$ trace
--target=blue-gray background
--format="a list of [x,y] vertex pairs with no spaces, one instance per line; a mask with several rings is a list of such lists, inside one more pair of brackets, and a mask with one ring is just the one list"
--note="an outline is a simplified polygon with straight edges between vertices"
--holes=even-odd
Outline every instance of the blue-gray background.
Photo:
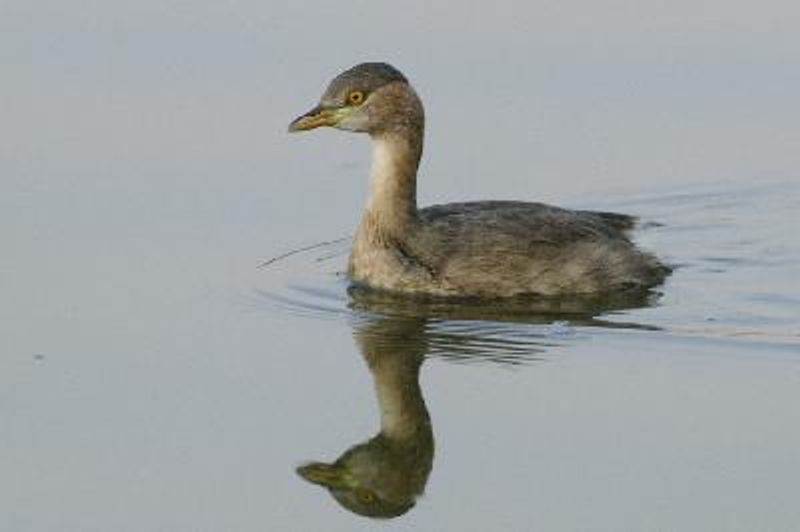
[[[313,104],[331,76],[361,60],[388,60],[406,72],[426,102],[429,122],[420,203],[492,197],[539,200],[579,206],[605,206],[643,196],[712,194],[709,200],[651,207],[665,217],[692,218],[685,231],[661,240],[671,259],[690,263],[738,230],[771,244],[740,253],[751,260],[783,251],[796,266],[797,178],[800,165],[800,33],[796,30],[800,9],[792,2],[693,1],[423,2],[85,1],[3,0],[0,6],[0,530],[19,531],[72,530],[350,530],[375,526],[345,513],[292,473],[297,462],[334,454],[376,428],[371,382],[344,321],[299,318],[253,303],[254,287],[282,290],[290,271],[256,269],[258,261],[304,244],[348,235],[359,219],[368,168],[367,139],[331,132],[288,137],[287,122]],[[796,274],[733,264],[728,284],[687,276],[667,288],[666,307],[633,315],[688,333],[651,338],[593,330],[559,348],[550,362],[509,372],[496,367],[426,364],[422,377],[437,432],[437,456],[427,495],[412,513],[385,526],[435,530],[796,530],[800,437]],[[729,189],[733,197],[716,233],[698,230]],[[717,314],[726,316],[714,334],[689,334]],[[736,297],[735,289],[769,290],[766,300]],[[650,214],[647,202],[631,204],[638,214]]]

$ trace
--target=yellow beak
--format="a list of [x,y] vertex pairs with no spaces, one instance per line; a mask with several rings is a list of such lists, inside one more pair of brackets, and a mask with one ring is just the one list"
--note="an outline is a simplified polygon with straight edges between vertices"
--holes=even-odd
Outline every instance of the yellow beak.
[[332,108],[323,108],[318,105],[313,109],[297,118],[291,122],[288,128],[288,132],[296,132],[309,130],[325,126],[335,126],[342,117],[342,109]]
[[307,481],[316,484],[333,489],[346,489],[353,487],[353,481],[346,469],[339,467],[335,465],[318,462],[314,462],[297,468],[297,473]]

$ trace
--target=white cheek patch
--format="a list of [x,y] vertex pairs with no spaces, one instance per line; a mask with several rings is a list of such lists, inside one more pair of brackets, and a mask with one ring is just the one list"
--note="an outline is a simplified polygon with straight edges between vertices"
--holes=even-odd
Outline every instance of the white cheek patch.
[[366,130],[368,122],[368,115],[360,109],[353,109],[343,119],[339,121],[336,127],[339,129],[349,131],[362,132]]

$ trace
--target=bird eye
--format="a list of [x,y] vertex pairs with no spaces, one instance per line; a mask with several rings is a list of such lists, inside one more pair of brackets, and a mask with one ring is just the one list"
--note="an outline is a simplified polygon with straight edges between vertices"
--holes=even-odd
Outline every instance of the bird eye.
[[375,495],[369,491],[365,490],[360,490],[358,494],[358,497],[362,503],[368,504],[372,503],[375,499]]
[[348,104],[355,106],[360,105],[365,100],[365,96],[364,92],[356,90],[349,93],[347,98]]

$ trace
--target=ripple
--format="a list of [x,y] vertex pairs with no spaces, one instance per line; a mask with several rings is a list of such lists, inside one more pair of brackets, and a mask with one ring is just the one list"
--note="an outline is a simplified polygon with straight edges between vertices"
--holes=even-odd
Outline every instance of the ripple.
[[[664,335],[790,342],[796,343],[798,299],[789,287],[796,286],[795,272],[800,253],[790,222],[795,212],[797,183],[770,184],[762,186],[720,186],[645,196],[604,205],[612,210],[644,214],[645,226],[639,234],[649,248],[678,267],[663,289],[667,297],[654,293],[596,298],[518,298],[492,301],[458,300],[400,296],[359,286],[349,286],[341,271],[349,250],[349,238],[340,238],[304,246],[266,261],[263,268],[274,282],[271,287],[254,289],[254,301],[258,309],[316,320],[343,320],[356,332],[368,329],[394,345],[406,342],[424,342],[427,355],[460,363],[486,361],[515,365],[540,359],[543,352],[584,340],[596,329],[661,331]],[[419,337],[412,339],[396,330],[418,330]]]
[[[656,330],[653,326],[602,319],[603,315],[652,304],[657,295],[652,294],[597,298],[517,298],[498,300],[458,300],[403,296],[356,285],[349,285],[343,277],[328,274],[312,279],[317,284],[288,283],[276,289],[255,288],[250,303],[258,309],[313,320],[340,320],[347,323],[357,335],[369,335],[371,344],[393,350],[406,346],[418,350],[421,344],[428,356],[456,363],[477,363],[486,362],[515,366],[540,360],[543,352],[586,338],[582,328],[594,328]],[[314,257],[307,257],[306,262],[314,263]]]

